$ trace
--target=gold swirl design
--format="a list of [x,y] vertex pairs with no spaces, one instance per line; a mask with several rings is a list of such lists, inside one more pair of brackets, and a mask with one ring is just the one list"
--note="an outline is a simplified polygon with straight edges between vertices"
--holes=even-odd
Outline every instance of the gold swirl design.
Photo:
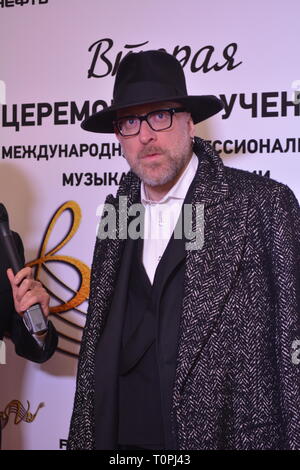
[[[61,305],[50,308],[50,313],[55,314],[65,312],[69,310],[74,309],[83,303],[89,296],[90,274],[90,268],[83,262],[76,258],[69,256],[58,255],[57,252],[68,243],[77,231],[81,220],[81,210],[79,205],[74,201],[69,201],[61,205],[52,218],[47,229],[41,245],[39,256],[37,259],[27,263],[27,266],[37,266],[36,279],[39,279],[39,273],[44,264],[55,261],[64,263],[70,265],[76,269],[80,276],[81,280],[79,288],[77,291],[73,291],[74,295],[69,301],[65,302],[62,301]],[[72,218],[72,222],[69,230],[64,239],[60,243],[47,253],[46,251],[49,239],[60,216],[67,210],[71,212]]]
[[35,413],[31,413],[29,410],[30,408],[30,404],[27,400],[27,410],[19,400],[11,400],[5,408],[3,412],[0,412],[0,417],[1,429],[3,429],[7,424],[9,420],[10,415],[15,414],[14,424],[18,424],[23,421],[24,422],[30,423],[34,421],[36,417],[39,410],[40,409],[45,406],[44,403],[40,403],[37,408]]

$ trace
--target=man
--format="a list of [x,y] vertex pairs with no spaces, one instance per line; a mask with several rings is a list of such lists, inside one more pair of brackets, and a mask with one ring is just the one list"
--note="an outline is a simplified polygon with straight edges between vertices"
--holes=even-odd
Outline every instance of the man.
[[[21,356],[32,361],[40,363],[44,362],[52,356],[57,346],[57,333],[52,323],[48,320],[48,331],[40,335],[31,335],[28,331],[23,321],[22,316],[23,312],[36,303],[40,303],[45,316],[49,316],[49,296],[46,291],[39,282],[33,279],[32,269],[28,267],[23,268],[15,277],[10,267],[6,252],[0,242],[0,339],[3,339],[4,334],[8,334],[13,342],[15,346],[16,353]],[[21,239],[17,233],[13,232],[14,237],[19,254],[22,261],[24,264],[24,251]]]
[[[182,67],[175,58],[160,50],[128,54],[120,64],[116,78],[113,105],[88,118],[82,125],[84,129],[95,132],[115,132],[131,169],[120,185],[116,198],[109,195],[105,203],[113,206],[122,220],[121,197],[126,197],[128,209],[140,201],[144,207],[144,232],[150,233],[158,227],[164,228],[165,217],[170,211],[177,216],[178,222],[169,223],[166,231],[169,237],[125,239],[122,224],[118,227],[117,237],[104,237],[101,229],[96,242],[92,271],[89,309],[81,347],[75,400],[68,444],[69,449],[300,449],[300,368],[292,353],[300,337],[300,210],[295,196],[285,185],[241,170],[226,168],[207,142],[194,136],[194,125],[220,111],[223,104],[214,96],[188,96]],[[195,236],[204,229],[204,239],[197,249],[186,249],[187,234],[180,239],[174,234],[184,219],[178,215],[191,203],[193,209],[193,231]],[[204,221],[197,223],[197,207],[204,207]]]

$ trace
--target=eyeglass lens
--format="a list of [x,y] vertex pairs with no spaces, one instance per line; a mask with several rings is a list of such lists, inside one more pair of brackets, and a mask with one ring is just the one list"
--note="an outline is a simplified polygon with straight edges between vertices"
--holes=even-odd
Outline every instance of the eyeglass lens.
[[120,131],[123,135],[131,135],[139,132],[141,123],[145,119],[153,130],[162,130],[166,129],[171,126],[172,122],[172,114],[170,110],[158,110],[149,113],[144,116],[127,116],[123,118],[118,119],[117,123]]

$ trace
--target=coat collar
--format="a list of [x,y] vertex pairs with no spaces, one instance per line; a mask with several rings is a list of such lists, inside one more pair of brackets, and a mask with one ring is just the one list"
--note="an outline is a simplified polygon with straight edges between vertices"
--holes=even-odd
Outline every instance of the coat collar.
[[195,191],[194,192],[194,196],[192,202],[202,203],[207,207],[218,204],[228,198],[229,194],[229,187],[227,182],[223,163],[220,157],[215,154],[210,144],[202,139],[198,138],[195,138],[194,150],[200,161],[195,177],[194,184]]

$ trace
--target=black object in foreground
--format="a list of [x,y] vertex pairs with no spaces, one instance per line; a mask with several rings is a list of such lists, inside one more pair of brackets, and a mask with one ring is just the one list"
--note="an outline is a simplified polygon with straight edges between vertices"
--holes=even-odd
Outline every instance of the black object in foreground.
[[[10,264],[12,269],[15,275],[19,271],[24,267],[20,259],[15,243],[12,233],[9,228],[9,220],[7,211],[4,205],[0,202],[0,241],[7,253]],[[35,304],[25,311],[23,316],[23,320],[26,326],[30,333],[35,334],[42,333],[47,330],[47,320],[44,315],[41,308],[40,304]]]

